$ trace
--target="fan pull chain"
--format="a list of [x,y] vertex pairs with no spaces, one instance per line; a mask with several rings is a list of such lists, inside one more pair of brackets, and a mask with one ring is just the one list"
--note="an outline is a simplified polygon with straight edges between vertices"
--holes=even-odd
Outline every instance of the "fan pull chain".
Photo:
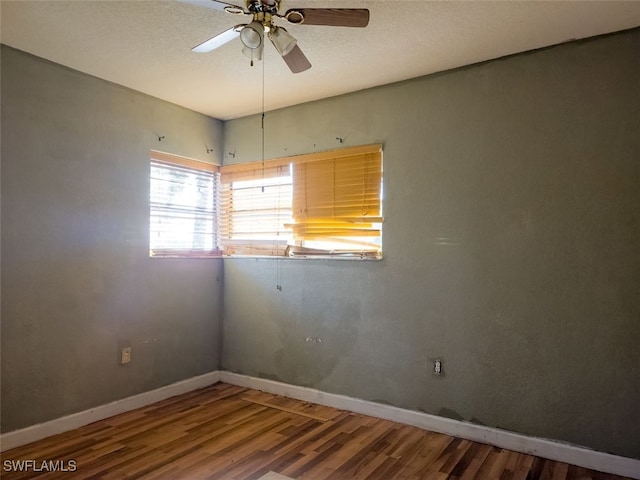
[[265,112],[265,71],[266,55],[263,59],[262,64],[262,103],[261,126],[262,143],[261,148],[262,172],[262,193],[264,193],[264,187],[265,173],[264,169],[265,155],[265,130],[264,126]]

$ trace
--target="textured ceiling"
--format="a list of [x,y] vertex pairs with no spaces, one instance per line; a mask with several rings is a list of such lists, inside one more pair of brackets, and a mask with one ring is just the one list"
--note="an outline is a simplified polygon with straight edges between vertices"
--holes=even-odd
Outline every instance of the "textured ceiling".
[[0,5],[2,43],[87,73],[221,119],[229,119],[262,111],[262,77],[264,68],[264,107],[268,110],[363,89],[568,41],[640,26],[640,1],[497,1],[283,0],[282,10],[294,7],[370,8],[371,20],[367,28],[307,26],[286,26],[313,65],[309,71],[293,75],[269,43],[265,48],[265,61],[251,68],[238,39],[208,54],[191,53],[191,47],[246,19],[217,10],[171,0],[161,1],[13,1],[1,0]]

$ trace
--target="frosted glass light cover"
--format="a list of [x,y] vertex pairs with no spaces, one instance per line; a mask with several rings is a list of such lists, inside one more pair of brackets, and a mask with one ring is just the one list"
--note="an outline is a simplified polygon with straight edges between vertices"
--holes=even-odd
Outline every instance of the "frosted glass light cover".
[[247,25],[241,30],[240,34],[240,38],[244,46],[250,49],[255,49],[261,46],[263,41],[263,37],[264,31],[262,24],[254,21]]
[[281,28],[276,28],[269,32],[269,37],[278,52],[283,56],[287,55],[295,47],[297,42],[295,38],[290,35],[285,29],[280,27]]

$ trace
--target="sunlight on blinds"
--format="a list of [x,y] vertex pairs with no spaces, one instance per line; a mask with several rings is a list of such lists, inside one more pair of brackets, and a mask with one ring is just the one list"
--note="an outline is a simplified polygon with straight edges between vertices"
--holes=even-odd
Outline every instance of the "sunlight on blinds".
[[[380,152],[370,152],[335,159],[331,158],[311,162],[293,163],[294,190],[293,195],[293,223],[294,245],[315,249],[341,255],[349,254],[378,255],[381,251],[380,239],[382,218],[381,205],[382,165]],[[310,252],[293,248],[293,252],[308,254]]]

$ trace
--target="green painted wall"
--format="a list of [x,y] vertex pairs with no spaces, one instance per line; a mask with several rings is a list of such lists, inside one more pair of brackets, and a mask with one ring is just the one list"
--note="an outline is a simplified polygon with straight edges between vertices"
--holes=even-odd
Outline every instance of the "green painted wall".
[[[266,159],[381,141],[384,145],[384,258],[381,262],[225,259],[222,367],[232,371],[277,380],[572,443],[640,459],[640,443],[636,426],[640,424],[640,121],[640,31],[636,30],[551,48],[268,113],[265,119]],[[227,164],[260,159],[260,117],[254,116],[225,122],[224,149]],[[433,357],[443,358],[445,375],[437,378],[429,372]]]
[[[1,48],[2,221],[2,305],[1,344],[2,432],[7,432],[113,401],[218,369],[222,260],[177,260],[148,258],[149,149],[155,149],[220,163],[222,122],[9,48]],[[131,345],[133,361],[127,366],[118,365],[120,346]],[[205,144],[217,146],[217,151],[207,156]]]

